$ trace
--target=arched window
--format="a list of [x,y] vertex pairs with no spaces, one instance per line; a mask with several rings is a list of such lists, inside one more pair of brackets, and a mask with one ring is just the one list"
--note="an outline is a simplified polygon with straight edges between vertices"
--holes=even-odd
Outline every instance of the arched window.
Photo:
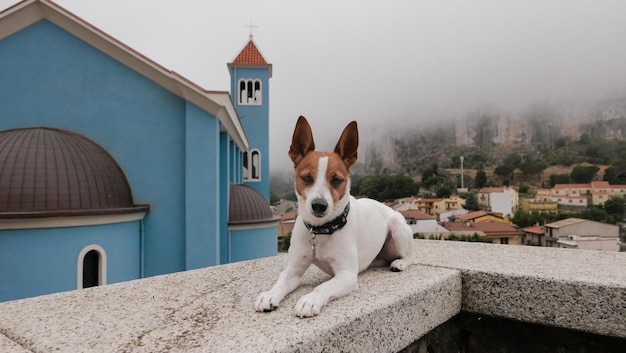
[[249,152],[244,152],[243,157],[243,179],[247,181],[261,181],[261,154],[258,149],[254,149]]
[[238,101],[240,105],[262,105],[262,85],[260,79],[239,79],[238,96]]
[[247,151],[243,153],[243,178],[244,180],[248,180],[250,178],[249,173],[249,154]]
[[82,249],[78,256],[77,267],[77,288],[79,289],[102,285],[106,284],[106,253],[102,247],[92,244]]
[[251,159],[251,179],[254,180],[260,180],[260,167],[261,169],[260,151],[258,150],[253,150],[251,153],[252,158]]

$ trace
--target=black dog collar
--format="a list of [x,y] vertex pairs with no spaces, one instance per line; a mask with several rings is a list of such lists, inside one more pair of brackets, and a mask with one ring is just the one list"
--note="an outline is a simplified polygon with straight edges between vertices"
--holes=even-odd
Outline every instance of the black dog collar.
[[329,235],[333,234],[336,230],[343,228],[347,222],[347,216],[349,212],[350,206],[349,202],[344,209],[344,211],[339,216],[332,220],[324,224],[317,226],[312,225],[305,222],[303,223],[306,227],[312,234],[316,235],[318,234]]

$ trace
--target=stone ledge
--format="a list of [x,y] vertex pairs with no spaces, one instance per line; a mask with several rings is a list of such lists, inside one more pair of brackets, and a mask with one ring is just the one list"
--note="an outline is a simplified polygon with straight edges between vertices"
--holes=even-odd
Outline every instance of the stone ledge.
[[416,261],[420,264],[461,270],[463,278],[463,295],[462,310],[475,313],[611,336],[626,338],[626,253],[537,247],[421,240],[416,245]]
[[374,267],[360,275],[358,291],[329,303],[320,316],[312,319],[299,319],[294,316],[293,308],[298,298],[329,277],[313,267],[306,274],[301,287],[286,298],[279,309],[270,313],[254,313],[252,305],[258,293],[271,287],[284,263],[284,255],[71,292],[61,293],[0,304],[0,351],[5,352],[153,352],[158,351],[269,352],[319,351],[334,352],[362,351],[395,352],[405,347],[462,310],[482,314],[618,337],[626,337],[626,253],[622,253],[441,241],[415,240],[415,265],[401,273],[391,273],[386,268]]
[[296,319],[293,309],[298,298],[329,277],[313,267],[304,275],[303,286],[286,298],[279,309],[270,313],[253,312],[253,302],[260,292],[270,288],[284,264],[284,255],[274,257],[179,273],[78,291],[61,293],[0,304],[0,332],[20,345],[16,348],[37,352],[189,352],[292,352],[297,351],[354,352],[397,352],[459,312],[461,304],[461,277],[459,271],[425,266],[411,266],[406,272],[394,273],[385,268],[373,268],[364,272],[359,279],[359,289],[348,296],[329,303],[320,316],[309,319]]

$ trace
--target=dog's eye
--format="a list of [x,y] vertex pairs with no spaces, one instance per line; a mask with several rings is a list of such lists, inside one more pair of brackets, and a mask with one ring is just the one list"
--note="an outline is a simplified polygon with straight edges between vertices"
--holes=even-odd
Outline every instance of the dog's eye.
[[333,177],[330,181],[331,184],[334,185],[340,185],[344,180],[340,178],[336,177]]
[[314,183],[313,182],[314,180],[312,176],[308,175],[304,175],[306,176],[301,176],[301,180],[308,184]]

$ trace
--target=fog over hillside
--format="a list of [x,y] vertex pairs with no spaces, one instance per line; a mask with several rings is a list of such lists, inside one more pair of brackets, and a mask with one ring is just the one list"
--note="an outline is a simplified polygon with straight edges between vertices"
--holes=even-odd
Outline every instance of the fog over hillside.
[[521,109],[511,109],[490,105],[468,112],[465,116],[455,119],[444,119],[434,122],[412,124],[407,122],[403,127],[391,126],[385,129],[369,129],[362,132],[363,139],[360,160],[365,171],[373,173],[388,172],[419,172],[419,166],[425,163],[438,163],[443,167],[457,167],[459,153],[470,150],[479,151],[488,159],[483,165],[492,165],[500,163],[510,152],[541,153],[542,149],[560,149],[583,138],[611,139],[626,140],[626,96],[610,96],[599,99],[584,101],[545,101],[535,103]]

